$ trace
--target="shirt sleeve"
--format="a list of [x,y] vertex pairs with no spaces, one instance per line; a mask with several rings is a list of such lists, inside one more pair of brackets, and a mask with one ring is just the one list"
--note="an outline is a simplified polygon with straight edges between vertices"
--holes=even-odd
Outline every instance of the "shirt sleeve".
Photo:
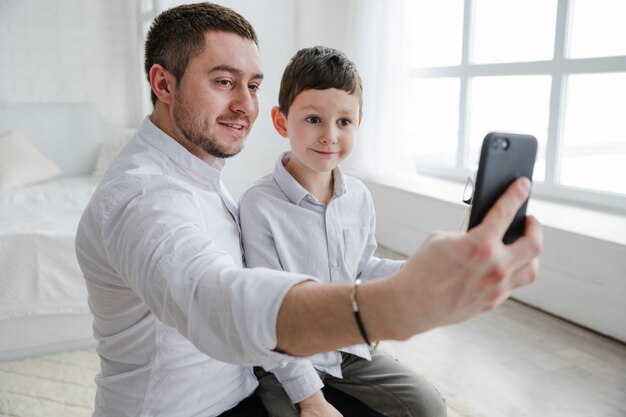
[[282,367],[276,368],[271,370],[286,392],[292,403],[298,403],[309,397],[318,391],[322,389],[324,385],[315,369],[310,361],[303,359],[291,362]]
[[[227,252],[223,251],[204,230],[198,218],[221,214],[203,213],[198,197],[182,184],[172,182],[148,185],[138,191],[123,204],[117,205],[101,217],[102,242],[108,259],[117,274],[148,307],[160,321],[175,328],[201,351],[221,361],[245,365],[260,365],[266,368],[283,366],[294,358],[273,351],[277,345],[276,324],[279,309],[287,293],[292,286],[310,277],[265,269],[244,269],[238,266]],[[107,200],[114,200],[113,196],[104,193],[98,206],[107,208]]]
[[367,219],[362,220],[369,225],[367,241],[359,263],[357,278],[368,280],[382,277],[390,275],[398,271],[404,265],[405,261],[401,260],[394,260],[379,258],[373,255],[377,248],[377,243],[375,237],[376,217],[374,204],[368,191],[366,190],[369,209]]

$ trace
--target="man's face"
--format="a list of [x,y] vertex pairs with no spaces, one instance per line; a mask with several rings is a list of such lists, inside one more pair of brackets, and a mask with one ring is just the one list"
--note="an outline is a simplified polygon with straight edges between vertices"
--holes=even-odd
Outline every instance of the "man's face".
[[205,34],[205,47],[203,52],[190,60],[182,78],[177,84],[172,95],[171,114],[178,139],[191,146],[193,153],[199,152],[199,157],[209,156],[224,158],[236,155],[242,148],[245,139],[259,113],[257,91],[263,78],[258,48],[254,42],[232,33],[210,31]]

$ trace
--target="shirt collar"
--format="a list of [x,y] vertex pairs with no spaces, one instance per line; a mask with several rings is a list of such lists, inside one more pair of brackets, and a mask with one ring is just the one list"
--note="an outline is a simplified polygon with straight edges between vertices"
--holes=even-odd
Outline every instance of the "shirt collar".
[[[273,172],[273,176],[276,182],[283,192],[292,203],[298,205],[306,197],[311,194],[299,183],[292,176],[285,167],[291,156],[291,152],[288,151],[282,154],[279,158],[276,164]],[[334,181],[334,197],[338,198],[346,193],[346,187],[345,178],[341,169],[338,165],[337,167],[332,170]]]
[[149,116],[146,116],[139,130],[139,136],[146,142],[167,156],[173,163],[186,170],[203,178],[219,179],[222,170],[225,164],[224,158],[216,158],[214,164],[209,164],[194,155],[174,139],[168,135],[158,127],[151,121]]

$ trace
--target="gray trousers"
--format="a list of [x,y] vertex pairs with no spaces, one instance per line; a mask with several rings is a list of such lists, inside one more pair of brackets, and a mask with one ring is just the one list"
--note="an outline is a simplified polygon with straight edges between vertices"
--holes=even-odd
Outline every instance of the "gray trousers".
[[[324,384],[357,399],[372,409],[388,417],[444,417],[448,414],[445,401],[436,389],[423,378],[417,375],[386,353],[378,350],[369,349],[373,360],[369,361],[354,355],[342,353],[342,380],[322,372],[318,372]],[[274,375],[259,368],[254,368],[259,382],[257,392],[267,410],[270,417],[292,417],[299,416],[299,407],[293,404]]]

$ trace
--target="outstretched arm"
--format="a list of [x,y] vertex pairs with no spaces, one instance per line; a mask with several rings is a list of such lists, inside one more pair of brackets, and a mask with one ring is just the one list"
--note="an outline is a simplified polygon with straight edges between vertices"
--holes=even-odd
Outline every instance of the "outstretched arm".
[[[513,244],[505,246],[501,240],[516,212],[529,195],[530,185],[528,179],[517,179],[497,202],[480,225],[467,233],[440,233],[432,235],[408,261],[401,270],[389,277],[363,284],[359,287],[357,298],[364,326],[371,340],[393,339],[402,340],[436,327],[466,320],[484,311],[491,310],[507,299],[513,289],[534,282],[538,272],[538,259],[542,244],[542,228],[532,216],[527,218],[525,235]],[[351,284],[322,284],[306,281],[291,288],[280,307],[277,323],[277,350],[296,355],[306,355],[363,342],[350,307]]]

